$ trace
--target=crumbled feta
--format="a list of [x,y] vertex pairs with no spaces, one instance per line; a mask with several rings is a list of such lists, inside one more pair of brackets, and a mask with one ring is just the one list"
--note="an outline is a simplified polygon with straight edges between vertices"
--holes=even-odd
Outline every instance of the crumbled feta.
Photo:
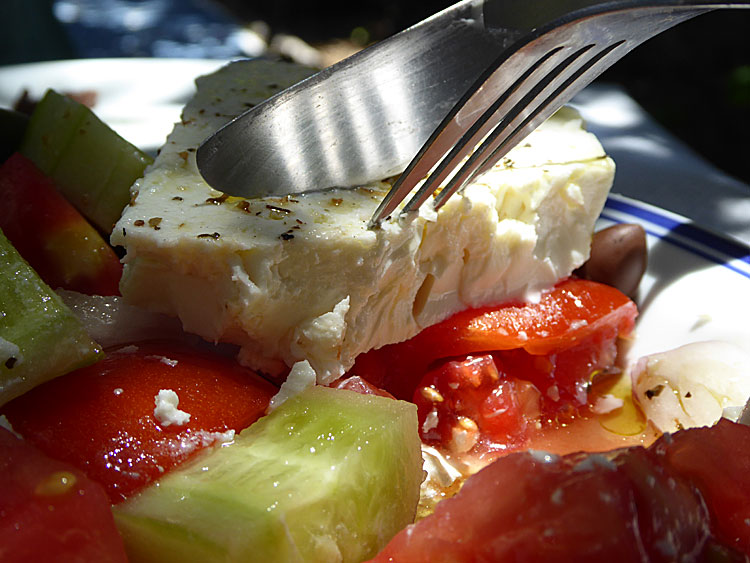
[[188,413],[178,409],[179,401],[177,393],[170,389],[161,389],[155,397],[154,402],[155,404],[154,415],[160,425],[166,427],[172,425],[182,426],[189,422],[191,415]]
[[178,364],[178,360],[174,360],[161,355],[152,355],[145,358],[148,359],[154,359],[170,367],[174,367]]
[[294,365],[286,379],[282,384],[278,392],[272,398],[267,409],[268,413],[272,411],[287,400],[301,393],[306,389],[315,385],[317,376],[315,372],[308,361],[301,361]]

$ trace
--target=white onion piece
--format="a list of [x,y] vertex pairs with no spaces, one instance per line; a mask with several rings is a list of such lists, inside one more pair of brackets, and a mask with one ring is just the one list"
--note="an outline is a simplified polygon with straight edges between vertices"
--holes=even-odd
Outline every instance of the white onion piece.
[[649,420],[662,432],[672,432],[685,428],[714,425],[722,416],[737,421],[750,397],[750,355],[740,347],[726,342],[711,341],[689,344],[670,351],[641,358],[631,373],[634,397]]
[[[120,296],[91,296],[72,291],[60,289],[56,291],[65,303],[82,322],[89,335],[105,349],[145,340],[171,340],[181,341],[194,346],[208,345],[197,336],[185,333],[179,320],[159,313],[152,312],[124,303]],[[235,351],[233,347],[222,347],[223,351],[231,356]]]

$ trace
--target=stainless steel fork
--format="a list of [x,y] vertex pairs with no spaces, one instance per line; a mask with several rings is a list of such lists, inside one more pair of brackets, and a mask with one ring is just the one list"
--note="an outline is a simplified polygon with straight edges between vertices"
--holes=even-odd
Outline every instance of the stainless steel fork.
[[663,0],[532,0],[464,0],[438,14],[327,69],[267,100],[229,123],[205,141],[198,150],[197,161],[202,175],[211,186],[228,194],[249,197],[292,194],[335,187],[357,186],[402,173],[370,220],[370,227],[392,214],[414,189],[418,192],[402,207],[405,212],[416,210],[435,192],[434,206],[440,207],[452,194],[503,157],[510,149],[593,79],[642,42],[686,20],[717,8],[750,7],[750,2]]
[[431,195],[435,194],[433,205],[437,210],[457,191],[489,169],[538,126],[604,71],[644,41],[688,19],[717,8],[750,8],[750,2],[693,1],[677,0],[650,1],[625,0],[599,4],[571,12],[526,35],[494,61],[451,110],[397,180],[371,219],[371,227],[392,214],[423,179],[422,185],[400,211],[405,214],[418,209]]

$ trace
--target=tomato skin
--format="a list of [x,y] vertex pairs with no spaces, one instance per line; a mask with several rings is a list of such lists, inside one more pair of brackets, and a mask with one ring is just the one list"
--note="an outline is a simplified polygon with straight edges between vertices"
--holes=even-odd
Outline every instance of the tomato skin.
[[90,480],[81,472],[69,465],[49,458],[5,429],[0,427],[0,560],[6,563],[38,561],[50,562],[90,561],[120,563],[127,562],[122,540],[117,531],[106,494],[100,485]]
[[750,451],[750,428],[722,419],[714,427],[694,429],[661,438],[654,447],[679,473],[701,491],[711,513],[716,536],[722,542],[750,556]]
[[560,457],[528,452],[505,455],[468,479],[457,495],[439,503],[433,514],[399,532],[373,561],[407,563],[430,562],[522,561],[527,562],[559,561],[664,562],[750,561],[750,478],[750,428],[724,419],[712,427],[686,430],[662,437],[648,448],[633,447],[602,454],[573,454]]
[[710,539],[709,516],[700,496],[670,469],[661,465],[656,454],[643,448],[630,448],[611,458],[598,454],[575,454],[559,457],[527,452],[512,454],[499,459],[468,479],[456,496],[439,502],[433,514],[399,532],[373,561],[406,563],[429,562],[602,562],[672,562],[678,553],[686,561],[699,561],[705,545]]
[[596,282],[569,278],[542,295],[538,303],[510,303],[499,306],[467,310],[424,330],[412,339],[365,353],[358,358],[351,372],[390,392],[397,398],[410,400],[421,378],[437,360],[492,353],[500,360],[509,376],[532,381],[547,399],[548,412],[556,411],[570,403],[579,406],[585,403],[587,378],[592,372],[610,366],[614,359],[616,338],[630,333],[634,327],[637,310],[635,304],[616,289]]
[[[112,503],[120,502],[218,440],[218,433],[243,430],[263,414],[277,388],[228,358],[166,342],[149,342],[126,347],[110,352],[104,360],[46,383],[5,405],[2,409],[16,431],[49,456],[69,462],[103,485]],[[190,414],[190,420],[184,425],[162,426],[154,416],[155,396],[163,389],[172,389],[180,400],[177,408]]]
[[0,227],[11,242],[25,259],[54,290],[59,287],[93,295],[119,295],[119,283],[122,273],[122,265],[114,251],[96,230],[58,191],[53,181],[42,173],[34,164],[20,153],[15,153],[0,168],[0,195],[4,204],[0,207]]

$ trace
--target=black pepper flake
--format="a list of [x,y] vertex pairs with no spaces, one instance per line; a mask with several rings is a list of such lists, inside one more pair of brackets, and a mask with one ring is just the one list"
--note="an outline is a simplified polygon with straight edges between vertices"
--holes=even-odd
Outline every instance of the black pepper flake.
[[126,230],[124,226],[122,229],[122,234],[124,238],[126,235]]
[[160,217],[153,217],[148,220],[148,222],[149,226],[153,228],[155,230],[160,230],[160,223],[162,222],[162,218]]
[[645,394],[648,399],[651,399],[660,395],[664,388],[664,387],[665,386],[660,384],[651,389],[647,390]]
[[691,398],[692,396],[693,395],[689,392],[688,391],[685,395],[685,398]]
[[292,213],[292,211],[288,209],[268,204],[267,203],[266,208],[270,210],[275,211],[286,213]]
[[189,152],[196,152],[197,149],[193,147],[191,147],[186,150]]
[[145,221],[140,219],[136,220],[135,220],[133,224],[138,227],[143,226],[145,225]]
[[282,233],[279,238],[280,238],[283,240],[290,240],[294,238],[294,235],[288,232],[284,232],[286,233]]
[[12,369],[15,365],[17,362],[17,358],[13,357],[9,357],[4,363],[4,364],[7,369]]
[[171,199],[174,201],[183,201],[183,198],[180,196],[175,196]]
[[216,198],[206,198],[205,203],[217,205],[221,204],[229,198],[228,194],[222,194],[222,195]]
[[298,219],[294,220],[300,225],[302,225],[305,223],[302,220]]
[[201,239],[203,238],[207,238],[215,240],[219,239],[221,235],[217,232],[212,232],[214,233],[205,233],[197,235],[197,238]]

